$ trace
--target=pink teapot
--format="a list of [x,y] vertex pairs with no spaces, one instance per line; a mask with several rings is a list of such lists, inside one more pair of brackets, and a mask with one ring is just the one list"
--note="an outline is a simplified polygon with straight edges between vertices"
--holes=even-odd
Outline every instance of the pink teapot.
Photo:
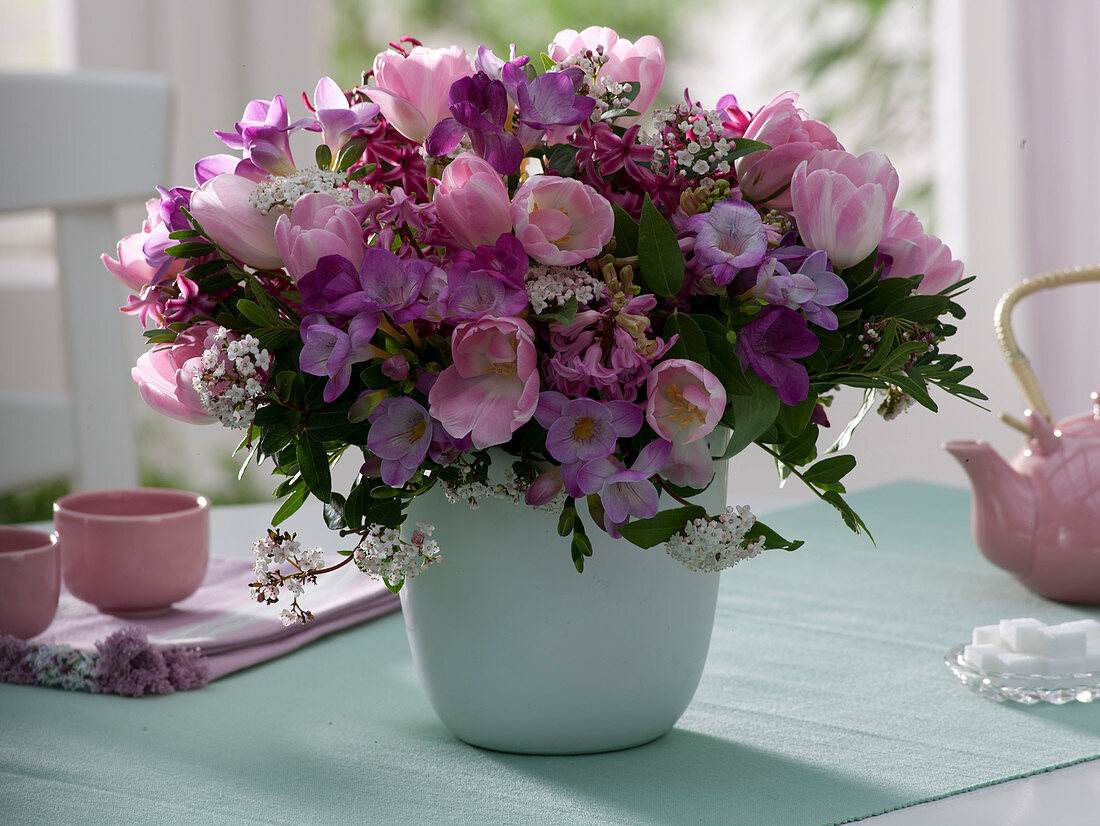
[[1015,575],[1027,588],[1047,598],[1070,603],[1100,604],[1100,391],[1092,394],[1092,412],[1070,417],[1051,426],[1049,411],[1025,356],[1020,352],[1007,320],[1015,301],[1035,291],[1067,283],[1100,280],[1100,269],[1077,268],[1023,281],[1003,296],[995,312],[995,326],[1000,346],[1031,404],[1023,423],[1002,415],[1006,422],[1028,434],[1026,445],[1008,463],[983,441],[953,441],[944,445],[968,473],[973,489],[972,526],[977,545],[987,559]]

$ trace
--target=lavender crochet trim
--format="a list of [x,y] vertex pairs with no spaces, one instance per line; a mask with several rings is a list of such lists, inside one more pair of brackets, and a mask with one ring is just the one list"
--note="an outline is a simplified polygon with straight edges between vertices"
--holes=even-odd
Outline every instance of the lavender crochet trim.
[[177,646],[159,648],[149,643],[146,633],[138,628],[128,627],[115,632],[96,644],[96,651],[89,652],[62,645],[33,645],[10,635],[0,635],[0,682],[47,686],[92,693],[109,693],[132,697],[154,694],[164,694],[201,687],[210,681],[210,668],[198,651]]

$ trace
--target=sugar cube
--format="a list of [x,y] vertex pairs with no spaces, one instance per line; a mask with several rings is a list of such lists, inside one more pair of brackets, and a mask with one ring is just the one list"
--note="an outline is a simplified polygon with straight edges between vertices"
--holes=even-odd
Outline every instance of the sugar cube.
[[1003,647],[999,625],[987,625],[974,628],[972,634],[972,643],[978,645],[994,645]]
[[986,672],[1003,670],[1000,656],[1006,652],[998,646],[985,644],[971,644],[964,647],[964,661],[980,671]]
[[1000,670],[1007,673],[1029,675],[1039,675],[1047,673],[1047,658],[1042,656],[1033,654],[1009,652],[1005,651],[1000,653],[1001,666]]
[[1015,618],[1015,619],[1000,620],[999,627],[1004,647],[1013,652],[1034,652],[1036,643],[1036,632],[1041,628],[1046,628],[1045,624],[1034,618]]
[[1048,674],[1065,675],[1080,674],[1100,672],[1100,639],[1087,641],[1086,652],[1083,656],[1072,657],[1048,661]]
[[1076,629],[1084,631],[1088,640],[1100,640],[1100,621],[1092,619],[1085,619],[1081,620],[1066,622],[1050,627],[1058,629]]
[[1036,629],[1034,640],[1034,648],[1025,649],[1030,653],[1039,654],[1052,659],[1059,659],[1084,656],[1086,652],[1086,631],[1078,628],[1066,628],[1056,626]]

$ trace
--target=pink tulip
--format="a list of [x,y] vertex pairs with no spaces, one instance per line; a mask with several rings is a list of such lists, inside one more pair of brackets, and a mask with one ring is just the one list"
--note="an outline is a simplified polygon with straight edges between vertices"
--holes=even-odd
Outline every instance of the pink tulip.
[[461,246],[471,250],[484,245],[494,245],[501,234],[511,232],[512,226],[508,194],[501,177],[488,162],[473,153],[462,153],[446,167],[433,198],[439,218]]
[[522,319],[486,317],[476,321],[458,325],[452,334],[451,347],[454,363],[441,373],[429,392],[430,414],[440,422],[451,437],[460,439],[469,435],[474,446],[480,449],[507,442],[516,429],[532,418],[538,403],[539,379],[533,329]]
[[691,443],[703,438],[713,430],[724,413],[727,399],[725,389],[717,377],[696,362],[684,359],[669,359],[656,365],[647,379],[646,419],[659,436],[674,443]]
[[177,274],[182,271],[187,262],[181,259],[173,263],[163,276],[157,279],[157,268],[149,265],[143,251],[143,247],[152,230],[163,222],[160,209],[160,199],[150,199],[146,204],[148,215],[141,232],[124,237],[116,246],[117,261],[106,254],[101,255],[101,261],[109,272],[121,282],[134,291],[140,292],[143,287],[158,281],[171,282]]
[[450,116],[448,92],[453,81],[473,74],[473,66],[463,49],[457,46],[434,50],[417,45],[406,55],[393,51],[382,52],[374,60],[374,74],[376,85],[360,88],[380,109],[383,117],[403,135],[416,143],[424,143],[430,130],[440,121]]
[[950,248],[935,236],[926,235],[918,218],[912,212],[893,210],[887,223],[883,239],[879,245],[879,260],[886,268],[886,277],[909,277],[920,274],[925,275],[916,292],[924,294],[935,294],[963,278],[964,268],[963,262],[952,259]]
[[826,251],[834,267],[842,269],[853,266],[868,256],[880,244],[898,187],[897,173],[886,156],[875,153],[866,153],[858,158],[842,150],[820,151],[808,161],[801,162],[794,172],[791,188],[794,216],[800,236],[807,246]]
[[521,185],[512,200],[511,219],[517,236],[530,256],[545,265],[572,266],[597,255],[610,240],[614,231],[614,214],[610,203],[592,188],[574,179],[543,175],[534,175]]
[[799,163],[809,159],[821,150],[838,150],[843,148],[832,132],[824,123],[808,119],[805,112],[797,107],[798,94],[786,91],[774,99],[757,112],[744,130],[743,137],[767,144],[771,149],[752,153],[739,159],[735,166],[742,195],[748,201],[773,208],[790,211],[792,205],[790,191],[792,175]]
[[178,336],[174,344],[157,347],[142,354],[130,374],[137,384],[140,396],[154,410],[171,418],[194,424],[208,424],[217,420],[203,410],[198,394],[192,384],[193,375],[201,369],[201,359],[206,346],[205,342],[207,334],[215,325],[204,323],[197,324]]
[[295,204],[289,216],[284,214],[279,217],[274,230],[274,238],[278,251],[290,277],[296,281],[315,269],[318,259],[326,255],[340,255],[352,263],[357,270],[362,263],[366,247],[362,227],[352,211],[338,203],[332,196],[324,193],[310,193],[301,197]]
[[284,266],[273,236],[279,213],[273,211],[265,215],[248,201],[256,185],[252,180],[232,174],[221,174],[207,181],[193,193],[190,202],[190,212],[206,233],[221,249],[241,262],[258,269],[276,269]]
[[[658,95],[665,74],[665,57],[660,39],[650,35],[643,36],[636,43],[624,38],[620,38],[614,30],[606,27],[591,26],[580,32],[570,29],[559,32],[548,47],[548,56],[557,63],[570,56],[578,56],[588,49],[594,52],[601,47],[607,60],[599,74],[619,83],[639,82],[640,88],[630,108],[643,115],[649,110]],[[617,119],[617,124],[629,127],[638,121],[639,117]]]

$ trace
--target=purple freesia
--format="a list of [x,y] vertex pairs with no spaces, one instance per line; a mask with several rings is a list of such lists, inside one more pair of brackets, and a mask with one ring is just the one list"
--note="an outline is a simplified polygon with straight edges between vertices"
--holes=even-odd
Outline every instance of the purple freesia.
[[214,131],[216,135],[231,149],[243,150],[254,164],[274,175],[290,175],[296,171],[289,142],[289,134],[304,127],[313,131],[320,128],[313,119],[307,118],[289,124],[286,103],[282,95],[276,95],[271,101],[253,100],[247,105],[241,120],[235,124],[235,133]]
[[324,142],[335,156],[349,139],[359,131],[373,125],[381,109],[376,103],[364,103],[350,104],[344,92],[336,82],[329,77],[324,77],[318,82],[314,96],[314,103],[317,117],[323,133]]
[[767,248],[767,235],[758,211],[748,203],[733,198],[716,203],[710,211],[692,216],[685,222],[685,228],[696,235],[694,251],[696,260],[708,269],[715,284],[722,286],[729,284],[741,269],[758,265],[763,261]]
[[297,283],[303,308],[309,313],[331,314],[331,307],[336,301],[361,290],[357,267],[345,257],[332,254],[319,258],[314,269],[301,278]]
[[159,283],[180,259],[165,253],[166,249],[181,243],[169,238],[170,233],[180,230],[193,230],[192,226],[183,209],[189,206],[192,193],[191,189],[180,187],[169,189],[157,185],[156,189],[160,197],[159,211],[162,222],[152,226],[142,246],[142,252],[148,265],[156,270],[156,274],[150,283],[155,284]]
[[381,459],[381,478],[388,485],[395,487],[403,485],[414,475],[426,456],[433,437],[433,423],[426,409],[411,397],[384,398],[369,417],[371,427],[368,437],[367,447],[373,454]]
[[807,397],[809,390],[808,371],[794,359],[807,357],[817,351],[819,344],[817,337],[808,329],[806,320],[798,313],[787,307],[771,305],[763,308],[755,318],[739,331],[736,348],[742,367],[750,367],[766,383],[775,388],[781,401],[788,405],[798,404]]
[[629,438],[640,430],[644,419],[641,409],[635,405],[624,401],[603,402],[588,398],[570,399],[552,390],[541,393],[535,417],[548,431],[546,446],[549,453],[558,461],[564,463],[582,463],[610,456],[614,451],[618,438]]
[[437,298],[441,311],[448,319],[466,321],[475,320],[485,315],[502,316],[517,316],[529,305],[529,299],[523,283],[528,264],[528,259],[521,243],[512,234],[502,234],[495,245],[484,245],[473,251],[464,250],[458,253]]
[[373,314],[384,310],[398,325],[421,317],[424,307],[418,300],[422,284],[435,265],[423,259],[405,261],[389,251],[372,246],[367,248],[358,275],[359,289],[333,301],[328,308],[329,312],[344,316],[354,316],[365,312]]
[[504,130],[509,108],[508,94],[502,82],[491,78],[482,71],[472,76],[460,78],[451,85],[449,92],[449,109],[452,116],[444,119],[434,126],[427,138],[426,149],[429,154],[437,157],[446,155],[457,147],[464,135],[469,135],[474,152],[486,160],[498,173],[506,175],[514,173],[519,167],[524,151],[519,139]]
[[312,314],[304,318],[301,325],[301,335],[303,346],[299,360],[300,369],[307,374],[329,377],[323,394],[324,402],[332,402],[346,390],[350,382],[352,365],[373,358],[386,358],[389,354],[370,343],[378,325],[378,316],[372,313],[363,313],[354,317],[349,324],[347,332],[331,325],[325,317],[319,314]]
[[546,131],[556,126],[572,126],[588,119],[595,106],[595,99],[577,93],[583,82],[583,73],[577,69],[569,69],[557,72],[548,72],[530,80],[520,61],[513,61],[502,65],[501,78],[509,96],[517,104],[519,125],[518,137],[525,150],[530,150],[540,141]]
[[826,252],[818,250],[805,258],[795,272],[791,272],[783,262],[770,257],[758,268],[756,286],[751,289],[752,294],[770,304],[801,310],[808,321],[828,330],[836,330],[838,326],[836,315],[829,307],[845,300],[849,294],[845,282],[830,269]]
[[643,448],[629,470],[616,458],[601,459],[586,463],[578,473],[577,483],[581,488],[598,490],[605,514],[604,527],[613,538],[620,538],[619,527],[631,518],[647,519],[654,516],[659,509],[659,492],[649,479],[664,468],[673,449],[672,443],[662,439],[652,441]]

